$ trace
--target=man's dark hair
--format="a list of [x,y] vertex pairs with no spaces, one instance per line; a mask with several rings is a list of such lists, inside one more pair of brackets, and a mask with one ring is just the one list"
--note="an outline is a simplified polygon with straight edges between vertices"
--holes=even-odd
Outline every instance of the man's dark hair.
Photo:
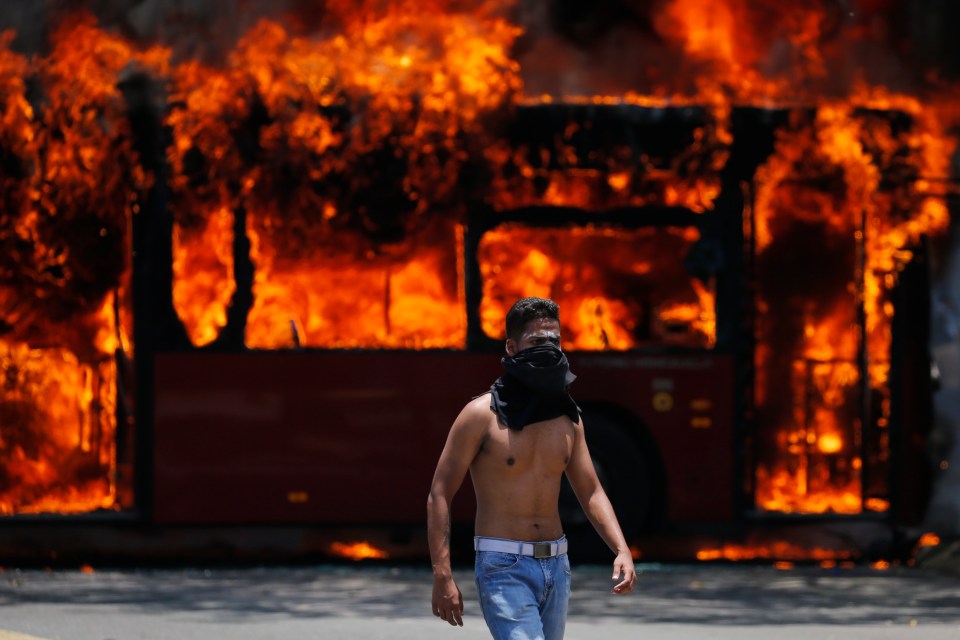
[[551,319],[559,322],[559,306],[553,300],[534,297],[526,297],[515,302],[506,315],[506,333],[508,338],[518,341],[522,338],[523,331],[529,321],[540,319]]

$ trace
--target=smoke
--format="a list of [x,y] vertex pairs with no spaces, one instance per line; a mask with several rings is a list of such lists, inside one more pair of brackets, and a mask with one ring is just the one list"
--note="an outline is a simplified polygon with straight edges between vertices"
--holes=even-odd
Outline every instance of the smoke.
[[[276,17],[286,13],[296,13],[296,6],[307,4],[301,0],[69,0],[65,1],[51,0],[4,0],[0,20],[0,30],[12,29],[18,34],[14,46],[19,52],[29,55],[47,53],[50,33],[63,22],[80,13],[92,14],[101,27],[138,42],[146,44],[159,44],[169,47],[177,58],[216,62],[235,46],[238,39],[262,17]],[[301,8],[300,14],[308,13]]]

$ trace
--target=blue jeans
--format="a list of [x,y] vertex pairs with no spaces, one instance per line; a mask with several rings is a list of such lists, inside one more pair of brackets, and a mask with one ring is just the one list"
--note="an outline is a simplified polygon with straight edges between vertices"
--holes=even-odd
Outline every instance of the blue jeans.
[[481,610],[494,640],[562,640],[564,633],[570,589],[570,566],[567,554],[541,559],[515,554],[487,551],[476,551],[476,578]]

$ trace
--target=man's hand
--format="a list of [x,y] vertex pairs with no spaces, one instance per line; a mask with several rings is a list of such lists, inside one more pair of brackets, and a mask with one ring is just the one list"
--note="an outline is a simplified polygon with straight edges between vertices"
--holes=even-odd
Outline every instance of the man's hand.
[[622,575],[622,580],[612,589],[612,593],[617,594],[625,594],[629,593],[633,590],[637,577],[632,557],[629,551],[619,553],[615,559],[614,566],[613,580],[620,580]]
[[463,626],[463,604],[461,592],[452,577],[446,578],[435,577],[434,581],[432,601],[433,614],[453,626]]

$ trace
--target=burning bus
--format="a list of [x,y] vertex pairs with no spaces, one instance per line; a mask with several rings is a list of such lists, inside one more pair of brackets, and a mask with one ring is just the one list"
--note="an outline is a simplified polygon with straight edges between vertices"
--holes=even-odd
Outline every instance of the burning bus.
[[[236,525],[408,527],[420,523],[430,475],[453,416],[498,376],[505,311],[516,298],[532,294],[557,300],[595,465],[629,536],[789,514],[878,519],[896,526],[920,522],[930,489],[924,441],[932,422],[929,344],[929,241],[947,229],[952,155],[951,106],[865,84],[840,96],[793,95],[715,41],[734,34],[721,18],[748,11],[737,2],[716,3],[714,24],[699,24],[696,1],[665,2],[663,29],[695,55],[733,64],[735,73],[689,93],[533,92],[514,51],[523,32],[500,2],[468,14],[440,2],[427,18],[411,3],[392,4],[380,14],[330,2],[318,36],[270,20],[257,21],[216,65],[136,44],[82,16],[67,19],[52,36],[49,54],[28,59],[0,41],[3,258],[0,416],[0,512],[12,523],[34,514],[126,519],[154,528]],[[561,505],[568,527],[583,525],[583,516],[566,490]],[[473,519],[467,496],[454,504],[456,521]],[[833,14],[814,6],[807,17],[817,26]],[[814,68],[811,50],[802,39],[793,42]]]

